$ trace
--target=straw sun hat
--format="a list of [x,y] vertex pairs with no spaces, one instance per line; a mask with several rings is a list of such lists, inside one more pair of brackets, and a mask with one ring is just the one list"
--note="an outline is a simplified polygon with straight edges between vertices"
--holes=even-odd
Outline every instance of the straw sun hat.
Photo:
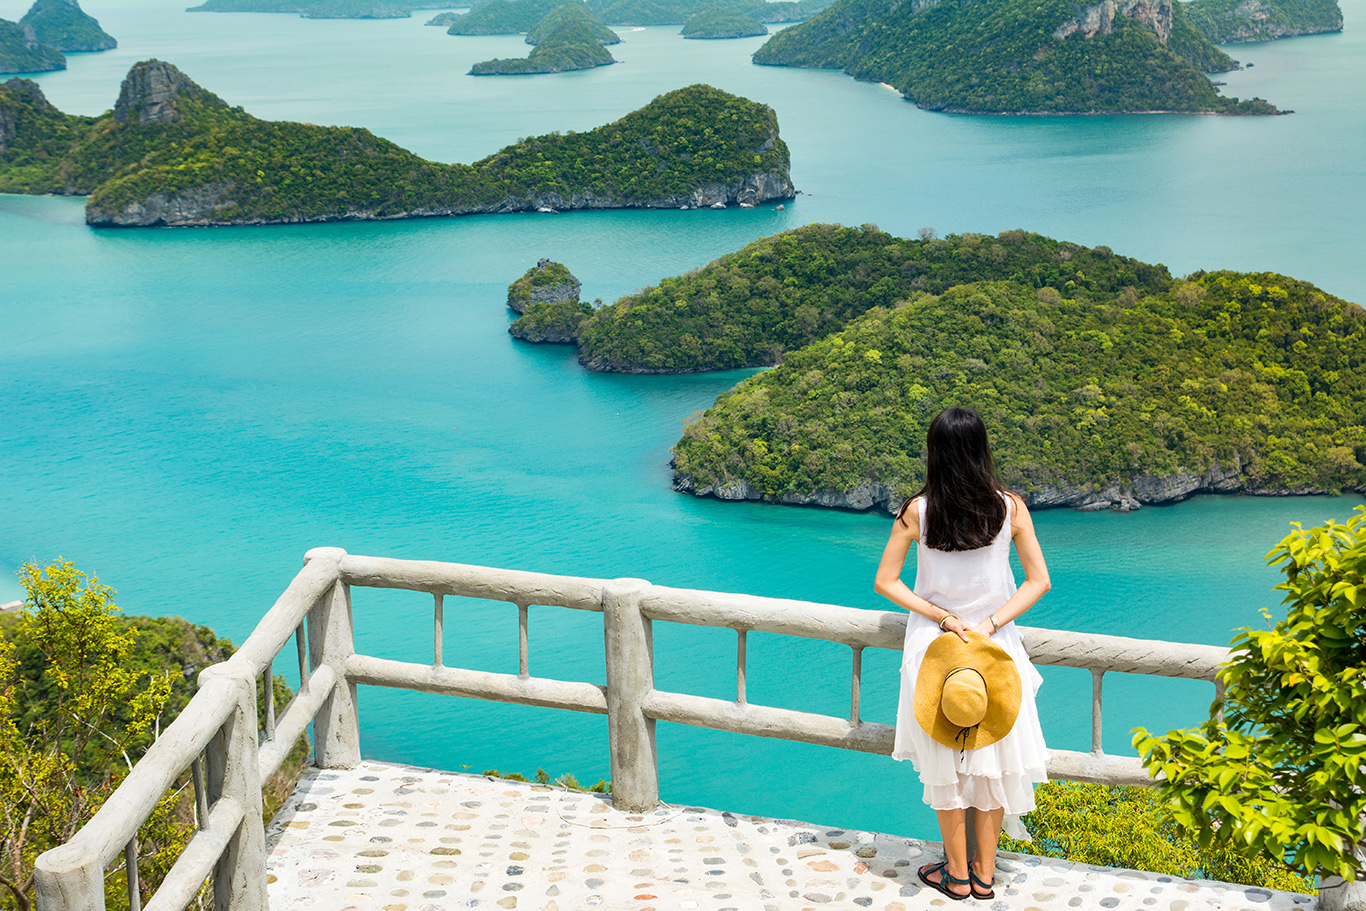
[[919,724],[935,741],[955,749],[977,749],[999,741],[1009,733],[1018,715],[1022,696],[1021,678],[1014,661],[1002,647],[981,633],[970,632],[966,643],[955,633],[946,633],[936,638],[927,649],[918,673],[914,694],[914,713]]

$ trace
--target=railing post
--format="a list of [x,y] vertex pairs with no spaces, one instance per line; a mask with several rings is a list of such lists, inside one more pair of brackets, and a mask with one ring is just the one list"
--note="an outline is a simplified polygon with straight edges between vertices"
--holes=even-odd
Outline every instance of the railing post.
[[652,809],[659,803],[658,767],[654,720],[646,717],[643,710],[643,700],[653,689],[653,658],[651,624],[639,608],[640,597],[650,587],[647,581],[635,579],[618,579],[605,584],[603,594],[607,703],[613,805],[619,810],[641,812]]
[[214,911],[267,911],[266,862],[261,786],[258,770],[258,753],[255,678],[250,669],[225,662],[205,669],[200,675],[201,687],[206,678],[224,677],[236,684],[237,706],[206,747],[208,800],[210,805],[221,799],[233,800],[243,808],[243,816],[214,869]]
[[36,863],[35,878],[36,906],[39,911],[105,911],[104,872],[100,858],[77,844],[68,843],[43,853]]
[[[326,664],[333,670],[337,681],[314,720],[314,761],[319,768],[353,768],[361,762],[356,686],[346,679],[346,662],[354,653],[354,646],[349,586],[338,579],[307,616],[309,663],[312,671]],[[329,558],[337,559],[346,553],[338,549],[320,548],[308,552],[306,559]]]

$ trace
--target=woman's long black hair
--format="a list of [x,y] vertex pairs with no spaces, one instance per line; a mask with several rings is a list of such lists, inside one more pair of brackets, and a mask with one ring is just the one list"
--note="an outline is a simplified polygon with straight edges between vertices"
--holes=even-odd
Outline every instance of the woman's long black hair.
[[964,551],[984,547],[996,537],[1006,519],[1006,506],[1001,494],[1005,491],[996,470],[985,425],[974,409],[953,407],[943,411],[932,420],[927,432],[927,461],[926,482],[923,488],[903,504],[897,516],[905,524],[904,512],[915,497],[926,496],[926,520],[921,539],[926,546],[941,551]]

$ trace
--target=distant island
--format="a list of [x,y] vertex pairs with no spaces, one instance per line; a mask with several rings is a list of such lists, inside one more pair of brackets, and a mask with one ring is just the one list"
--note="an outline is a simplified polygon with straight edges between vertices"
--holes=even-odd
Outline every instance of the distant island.
[[33,28],[28,25],[0,19],[0,74],[52,71],[66,69],[65,56],[61,51],[38,40]]
[[[1185,280],[1173,279],[1164,267],[1022,231],[904,239],[864,227],[813,225],[760,240],[695,271],[621,300],[589,317],[581,335],[655,365],[678,348],[691,349],[691,369],[722,368],[759,360],[778,366],[745,380],[689,425],[674,452],[675,488],[695,495],[889,511],[922,483],[924,430],[931,416],[950,404],[971,404],[984,411],[1009,484],[1036,506],[1122,507],[1174,501],[1204,490],[1274,495],[1366,490],[1366,376],[1351,367],[1366,358],[1366,312],[1303,281],[1270,273],[1197,272]],[[758,348],[767,340],[768,354],[752,359],[739,350],[707,362],[704,352],[733,345]]]
[[463,14],[452,11],[448,11],[439,13],[423,24],[429,26],[448,27],[463,15]]
[[1183,4],[1169,0],[1104,0],[1084,7],[1069,0],[1000,0],[990,3],[942,3],[937,0],[839,0],[821,14],[775,35],[752,56],[756,64],[841,69],[858,79],[888,83],[922,108],[945,112],[983,114],[1077,114],[1166,112],[1242,114],[1278,114],[1274,106],[1260,98],[1242,101],[1220,95],[1205,73],[1229,70],[1237,65],[1185,19]]
[[109,50],[117,47],[117,41],[101,28],[98,21],[81,10],[77,0],[36,0],[20,22],[32,28],[37,40],[61,52],[91,52]]
[[187,12],[288,12],[300,14],[303,18],[322,19],[336,18],[377,19],[408,18],[414,9],[426,9],[448,5],[436,3],[432,0],[333,0],[208,0],[200,5],[187,8]]
[[580,70],[609,65],[616,62],[609,50],[598,40],[590,26],[584,22],[572,19],[564,19],[539,40],[527,58],[495,59],[474,64],[468,74],[475,76],[545,74]]
[[588,30],[592,39],[603,45],[618,45],[621,40],[617,33],[608,27],[582,3],[572,0],[552,9],[527,31],[525,40],[527,44],[538,45],[564,24],[569,22],[581,24]]
[[709,8],[695,14],[686,20],[681,31],[682,37],[692,39],[725,39],[760,36],[768,34],[768,28],[750,16],[740,12],[732,10]]
[[1340,31],[1343,26],[1343,16],[1337,0],[1190,0],[1180,3],[1188,22],[1214,43],[1260,42],[1295,36]]
[[[786,22],[804,20],[829,5],[830,0],[802,0],[798,2],[767,2],[763,0],[591,0],[587,3],[571,0],[569,5],[581,8],[593,16],[594,21],[615,25],[641,26],[682,24],[702,13],[721,13],[743,16],[762,22]],[[528,33],[551,12],[566,5],[564,0],[487,0],[466,14],[455,19],[448,30],[449,34],[462,36]]]
[[780,138],[772,108],[700,84],[673,91],[613,123],[582,133],[553,134],[523,140],[471,165],[429,162],[363,129],[260,120],[222,101],[168,63],[152,60],[136,64],[125,78],[115,110],[97,118],[63,114],[48,102],[34,82],[13,78],[0,87],[0,192],[89,196],[85,220],[95,226],[236,225],[387,219],[548,210],[744,205],[793,196],[787,147]]

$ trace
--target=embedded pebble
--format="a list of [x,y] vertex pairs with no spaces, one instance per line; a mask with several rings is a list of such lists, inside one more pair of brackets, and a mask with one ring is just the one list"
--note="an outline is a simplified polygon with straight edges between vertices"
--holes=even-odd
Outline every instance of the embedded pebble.
[[[455,907],[535,911],[618,909],[641,911],[815,911],[832,908],[908,911],[957,905],[918,883],[909,858],[942,859],[940,845],[887,835],[825,828],[694,807],[661,806],[647,814],[618,813],[605,796],[469,775],[430,771],[367,761],[354,770],[308,771],[267,832],[267,892],[271,908],[293,911],[455,911]],[[1064,911],[1100,908],[1124,911],[1311,911],[1312,898],[1263,889],[1202,882],[1000,852],[991,911]],[[988,908],[988,902],[968,901],[963,911]]]

